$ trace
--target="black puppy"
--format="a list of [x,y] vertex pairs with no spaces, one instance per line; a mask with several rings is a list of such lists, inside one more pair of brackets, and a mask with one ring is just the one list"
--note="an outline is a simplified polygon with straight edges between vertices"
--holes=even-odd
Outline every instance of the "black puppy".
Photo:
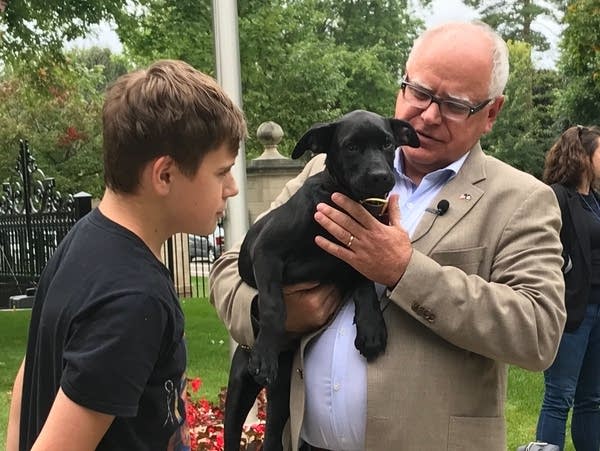
[[242,281],[258,289],[258,333],[252,350],[238,345],[231,363],[225,411],[225,451],[238,451],[243,423],[262,387],[267,386],[267,414],[265,440],[263,446],[264,451],[282,450],[281,437],[284,426],[289,416],[289,395],[294,344],[290,342],[284,328],[286,315],[282,286],[309,281],[337,284],[345,293],[354,292],[356,332],[355,347],[370,361],[384,351],[387,340],[387,333],[374,284],[344,262],[322,250],[313,242],[317,233],[332,239],[312,218],[317,204],[323,202],[332,205],[331,196],[332,192],[340,192],[357,201],[373,198],[383,199],[395,184],[393,164],[396,148],[401,145],[418,146],[419,140],[413,128],[407,122],[383,117],[369,111],[357,110],[345,115],[337,121],[315,125],[302,137],[293,150],[292,158],[298,158],[308,150],[317,153],[326,153],[325,170],[307,179],[303,186],[284,204],[266,214],[249,229],[241,246],[238,265]]

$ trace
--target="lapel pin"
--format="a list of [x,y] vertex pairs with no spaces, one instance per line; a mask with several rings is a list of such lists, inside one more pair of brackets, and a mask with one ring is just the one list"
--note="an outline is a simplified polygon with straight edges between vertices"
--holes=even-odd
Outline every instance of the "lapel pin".
[[465,193],[461,195],[460,194],[459,199],[467,200],[467,201],[471,200],[472,196],[470,194],[466,193]]

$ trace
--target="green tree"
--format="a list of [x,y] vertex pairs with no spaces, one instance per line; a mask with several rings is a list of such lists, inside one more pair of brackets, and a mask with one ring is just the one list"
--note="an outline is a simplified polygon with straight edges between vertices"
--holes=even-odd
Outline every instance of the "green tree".
[[101,77],[99,77],[96,89],[99,92],[104,92],[108,84],[112,82],[122,75],[133,69],[133,65],[125,55],[118,54],[114,54],[107,48],[103,48],[96,46],[85,48],[74,49],[68,53],[70,59],[74,60],[80,65],[90,70],[98,68],[101,72]]
[[214,52],[213,33],[212,0],[137,0],[137,7],[122,11],[116,18],[118,26],[117,32],[121,41],[124,45],[127,54],[140,65],[145,65],[152,61],[162,58],[180,59],[192,64],[197,68],[209,74],[214,74]]
[[18,153],[20,139],[27,139],[38,165],[46,175],[55,178],[57,189],[61,192],[87,191],[98,197],[103,190],[101,147],[101,111],[104,86],[123,69],[120,59],[105,61],[99,65],[97,49],[69,52],[62,64],[37,63],[33,70],[31,62],[13,62],[6,65],[0,77],[0,179],[5,180],[16,175],[13,171]]
[[463,0],[466,5],[476,8],[482,21],[486,22],[500,33],[505,40],[520,41],[528,43],[535,49],[541,51],[549,50],[549,42],[543,33],[532,29],[533,22],[540,16],[554,21],[558,21],[558,11],[564,9],[566,0]]
[[118,15],[128,2],[124,0],[81,0],[77,1],[61,0],[9,0],[2,2],[5,7],[0,9],[0,60],[16,60],[20,58],[44,57],[48,59],[62,59],[63,42],[70,40],[86,35],[92,25],[97,24],[104,20],[109,20]]
[[560,45],[561,53],[558,66],[561,77],[561,85],[556,106],[556,114],[563,129],[575,124],[589,125],[600,124],[600,110],[597,103],[600,98],[600,3],[596,0],[571,0],[568,5],[564,19],[565,27]]
[[555,106],[561,86],[561,80],[558,71],[551,69],[536,69],[533,75],[532,89],[534,114],[537,116],[539,124],[536,131],[540,142],[541,147],[547,151],[556,138],[562,131],[559,118],[555,114]]
[[542,18],[549,20],[558,21],[565,6],[566,0],[463,0],[466,5],[476,8],[479,18],[496,30],[509,43],[511,67],[511,75],[505,91],[506,101],[503,109],[491,133],[482,139],[482,143],[488,152],[516,167],[540,178],[543,168],[543,161],[545,153],[560,131],[560,127],[555,112],[556,92],[561,84],[556,70],[540,69],[534,68],[531,61],[532,50],[543,51],[549,49],[549,42],[545,35],[533,29],[534,22]]
[[[537,108],[536,102],[540,105],[551,100],[534,93],[535,80],[542,79],[531,63],[531,46],[526,43],[509,41],[511,73],[505,92],[506,100],[502,111],[497,120],[491,133],[484,137],[481,143],[488,153],[522,170],[538,177],[542,174],[544,157],[551,135],[541,127],[542,120],[548,120],[547,116],[540,113],[541,109]],[[551,86],[551,81],[546,80],[546,85]]]
[[[384,0],[345,1],[335,0],[321,2],[324,12],[331,11],[326,19],[327,28],[338,45],[344,45],[351,51],[359,51],[363,49],[370,49],[392,74],[400,75],[404,62],[407,58],[411,43],[417,36],[414,24],[410,22],[410,17],[407,13],[408,4],[403,2]],[[421,4],[427,5],[430,1],[422,1]]]

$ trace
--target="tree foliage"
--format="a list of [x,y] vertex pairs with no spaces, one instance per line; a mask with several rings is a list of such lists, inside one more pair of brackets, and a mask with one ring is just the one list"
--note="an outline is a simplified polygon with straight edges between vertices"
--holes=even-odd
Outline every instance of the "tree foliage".
[[534,29],[534,21],[541,19],[559,21],[561,13],[565,7],[566,0],[464,0],[464,3],[477,9],[481,20],[487,23],[496,30],[509,42],[511,66],[511,75],[506,88],[506,102],[492,132],[481,141],[492,154],[514,166],[539,177],[542,173],[544,155],[560,131],[554,108],[559,82],[558,74],[555,70],[535,69],[532,64],[531,54],[533,49],[543,51],[549,49],[549,42],[544,34]]
[[116,18],[118,25],[118,34],[130,58],[140,64],[144,65],[157,59],[166,58],[183,60],[210,74],[214,74],[214,56],[212,4],[212,0],[138,0],[135,7],[121,12]]
[[77,1],[59,0],[9,0],[4,2],[5,6],[4,11],[0,7],[0,60],[7,61],[16,60],[20,58],[38,59],[42,56],[46,59],[62,59],[62,50],[64,42],[83,36],[89,31],[91,25],[97,24],[104,20],[109,20],[119,14],[126,4],[127,0],[81,0]]
[[565,27],[560,45],[561,49],[561,55],[559,61],[559,71],[561,75],[561,86],[556,107],[556,115],[559,119],[563,129],[575,124],[581,124],[585,125],[600,124],[600,110],[597,103],[600,98],[600,3],[596,0],[570,0],[564,19]]
[[556,21],[558,20],[557,10],[564,9],[565,0],[463,0],[466,5],[476,8],[482,20],[499,32],[505,40],[528,42],[535,50],[544,51],[549,49],[549,43],[544,34],[532,28],[532,24],[537,18],[542,17]]
[[56,178],[57,188],[62,192],[86,191],[98,197],[103,191],[101,144],[101,121],[100,116],[104,87],[114,77],[128,69],[121,59],[112,59],[106,50],[89,49],[68,53],[63,63],[39,63],[33,69],[29,61],[21,63],[15,61],[6,65],[0,77],[0,117],[2,125],[0,129],[0,179],[5,180],[15,176],[14,168],[18,155],[20,138],[27,140],[38,165],[46,175]]
[[482,140],[483,146],[489,153],[514,166],[537,177],[542,177],[544,155],[555,136],[554,122],[548,112],[549,105],[553,102],[552,96],[557,82],[554,72],[550,71],[538,71],[533,67],[531,59],[531,46],[526,43],[509,41],[511,73],[505,92],[506,101],[491,133]]
[[93,77],[97,80],[96,90],[102,94],[105,90],[107,85],[133,68],[132,63],[123,55],[119,54],[115,55],[107,48],[102,48],[95,46],[88,48],[77,48],[72,50],[68,53],[70,61],[76,63],[74,67],[81,66],[89,70],[96,69],[100,71],[100,77]]

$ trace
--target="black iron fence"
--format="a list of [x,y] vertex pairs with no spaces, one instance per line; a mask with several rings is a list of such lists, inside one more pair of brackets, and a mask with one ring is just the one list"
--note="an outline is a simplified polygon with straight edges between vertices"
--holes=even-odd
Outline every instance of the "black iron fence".
[[54,179],[45,176],[38,167],[26,141],[21,141],[15,172],[15,180],[3,182],[0,200],[0,308],[8,308],[10,295],[24,294],[27,288],[35,287],[42,270],[59,243],[68,232],[75,222],[91,210],[91,195],[84,193],[62,195],[56,189]]

